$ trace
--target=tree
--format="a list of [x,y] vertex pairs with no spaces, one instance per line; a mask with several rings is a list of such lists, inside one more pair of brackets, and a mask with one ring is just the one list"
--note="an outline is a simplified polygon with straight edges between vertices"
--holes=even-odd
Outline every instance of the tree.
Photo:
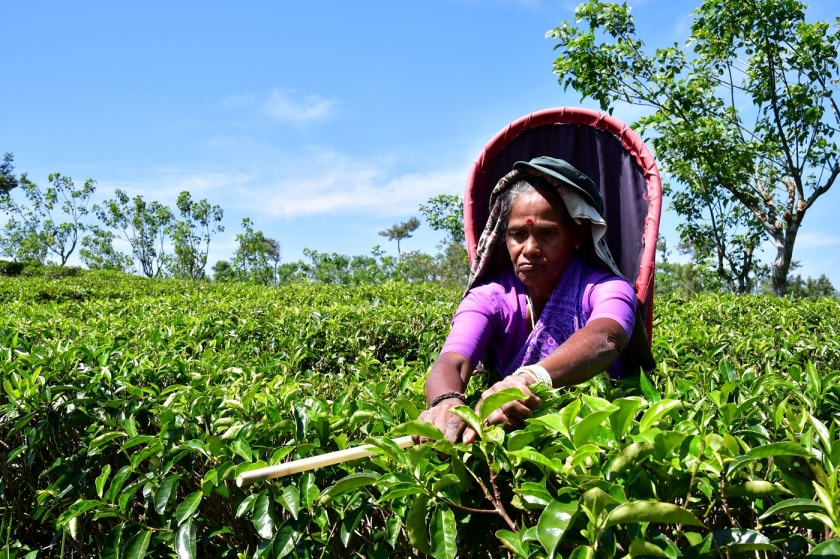
[[310,262],[301,262],[298,269],[305,278],[313,282],[338,285],[345,285],[376,284],[393,279],[395,274],[396,263],[394,258],[386,255],[378,245],[373,248],[370,256],[363,255],[349,256],[336,253],[323,253],[307,248],[302,251],[304,255]]
[[168,234],[174,218],[170,209],[156,201],[147,202],[139,195],[131,198],[122,190],[116,189],[114,198],[105,202],[103,206],[95,205],[93,209],[99,219],[108,227],[121,233],[131,246],[133,257],[139,262],[142,273],[148,277],[158,277],[165,274],[170,259],[165,250]]
[[237,279],[236,274],[230,262],[223,260],[219,260],[213,266],[213,278],[215,281],[226,282],[234,281]]
[[84,237],[81,242],[82,247],[79,252],[82,261],[90,270],[115,270],[129,273],[133,271],[133,261],[131,257],[114,249],[113,242],[116,237],[111,231],[105,230],[97,226],[89,227],[89,234]]
[[438,271],[437,281],[446,285],[453,287],[459,287],[464,288],[467,284],[470,274],[470,265],[467,253],[463,244],[455,242],[451,240],[445,240],[437,247],[440,251],[435,257],[435,265]]
[[[798,274],[788,278],[787,295],[796,298],[838,298],[838,292],[824,274],[817,279],[810,277],[804,279]],[[762,282],[762,291],[767,294],[773,293],[772,286],[768,283]]]
[[[4,227],[3,252],[12,257],[41,262],[51,253],[57,257],[59,265],[63,266],[75,250],[81,233],[85,228],[81,221],[82,217],[88,214],[87,205],[91,196],[95,191],[95,180],[89,179],[78,190],[71,178],[52,173],[48,178],[51,185],[42,191],[38,185],[30,181],[23,175],[15,182],[28,203],[15,202],[8,191],[0,195],[0,208],[12,215]],[[61,218],[69,220],[60,222]]]
[[263,245],[265,250],[267,263],[272,267],[272,275],[274,283],[279,283],[278,271],[282,258],[282,247],[278,240],[266,237],[263,240]]
[[[691,35],[683,50],[675,46],[655,50],[654,55],[646,55],[643,41],[637,38],[629,7],[592,0],[577,9],[576,22],[586,22],[588,27],[578,28],[566,22],[549,33],[561,52],[554,65],[560,83],[598,101],[605,111],[621,101],[650,108],[653,112],[635,124],[642,133],[653,132],[652,145],[665,171],[684,188],[705,201],[723,199],[746,210],[733,216],[734,222],[714,222],[711,240],[715,252],[736,253],[749,249],[759,226],[777,248],[772,267],[772,281],[776,295],[784,295],[797,235],[808,209],[831,188],[840,171],[840,154],[831,136],[840,129],[840,112],[834,97],[838,73],[839,17],[832,30],[827,22],[806,23],[803,4],[796,0],[755,0],[748,2],[706,0],[695,13]],[[684,240],[690,241],[699,216],[688,214]],[[735,270],[744,268],[749,256],[731,258]],[[725,230],[734,223],[743,228],[744,238]]]
[[270,285],[276,283],[276,264],[272,265],[273,261],[279,263],[280,253],[280,245],[276,240],[265,237],[261,231],[255,231],[249,218],[244,218],[241,225],[245,232],[236,235],[236,239],[239,245],[235,253],[231,266],[236,277],[241,281]]
[[381,236],[387,237],[390,240],[396,240],[398,247],[398,255],[401,254],[400,249],[400,241],[411,237],[413,232],[419,227],[420,223],[418,219],[412,216],[408,221],[394,225],[388,229],[377,233]]
[[724,191],[713,185],[697,183],[694,187],[675,191],[667,189],[672,196],[672,208],[686,219],[676,227],[683,241],[679,246],[691,252],[694,264],[703,267],[709,266],[730,291],[740,294],[753,292],[757,279],[763,274],[765,268],[755,255],[762,239],[760,222],[745,208]]
[[668,248],[666,238],[659,234],[656,249],[659,256],[656,268],[655,287],[655,293],[657,297],[676,295],[680,297],[687,298],[703,290],[703,286],[691,263],[686,264],[672,263],[669,259],[671,252]]
[[[16,188],[20,183],[13,173],[14,168],[13,163],[13,153],[6,153],[3,158],[3,162],[0,165],[0,197],[10,193],[12,189]],[[25,175],[22,176],[25,180]]]
[[433,230],[446,232],[450,241],[462,245],[465,241],[463,214],[463,200],[457,195],[442,194],[432,198],[425,204],[421,204],[419,208],[420,212],[424,215],[428,224]]
[[47,256],[47,250],[37,233],[37,229],[33,228],[30,223],[10,217],[0,233],[0,255],[8,257],[17,262],[42,264]]
[[430,199],[427,204],[420,204],[420,210],[432,229],[446,232],[446,237],[437,247],[440,252],[434,257],[434,269],[437,273],[436,281],[452,286],[465,286],[470,274],[469,263],[464,245],[465,237],[463,215],[463,201],[459,196],[442,194]]
[[212,206],[204,199],[197,202],[193,201],[189,192],[183,190],[178,197],[176,205],[180,213],[180,220],[176,221],[170,226],[169,233],[172,239],[174,256],[171,265],[171,270],[174,276],[196,280],[204,277],[211,235],[225,230],[221,223],[223,216],[223,211],[219,205]]

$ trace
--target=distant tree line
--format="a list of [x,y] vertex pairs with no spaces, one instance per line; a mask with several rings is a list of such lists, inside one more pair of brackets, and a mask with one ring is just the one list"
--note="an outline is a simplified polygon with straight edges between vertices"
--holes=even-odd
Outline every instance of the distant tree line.
[[[25,266],[34,267],[49,265],[64,268],[75,251],[86,268],[94,270],[114,270],[154,277],[171,277],[197,280],[210,279],[207,260],[212,236],[224,231],[222,208],[203,199],[196,202],[188,191],[181,192],[173,209],[157,201],[149,201],[117,189],[113,197],[100,204],[90,204],[97,182],[90,178],[80,187],[71,178],[56,174],[48,176],[49,187],[42,188],[23,174],[15,175],[13,155],[7,152],[0,166],[0,210],[7,218],[0,231],[0,258],[10,259],[0,269],[0,275],[20,272]],[[419,227],[420,221],[414,217],[379,233],[389,239],[397,241],[398,257],[389,256],[377,245],[370,255],[350,256],[304,249],[304,261],[283,263],[281,243],[256,229],[250,218],[245,218],[236,237],[237,248],[230,259],[216,262],[212,267],[212,278],[218,281],[235,281],[271,285],[302,281],[342,284],[374,283],[393,280],[442,282],[461,286],[465,284],[469,271],[463,241],[461,200],[458,196],[440,195],[420,207],[433,229],[445,231],[447,235],[436,256],[416,251],[402,253],[400,244]],[[119,239],[131,250],[123,253],[114,246]]]
[[415,216],[378,233],[392,241],[397,241],[398,257],[386,255],[380,246],[375,246],[369,255],[348,256],[336,253],[326,253],[307,248],[303,250],[304,260],[283,263],[280,243],[255,229],[250,219],[243,219],[241,232],[236,237],[238,247],[230,260],[218,261],[213,267],[214,278],[218,281],[237,281],[269,285],[278,285],[291,282],[314,282],[343,285],[367,284],[398,280],[413,282],[438,282],[454,286],[464,286],[470,272],[463,242],[462,200],[457,195],[438,195],[419,207],[432,229],[444,232],[446,236],[438,246],[439,254],[431,255],[417,251],[402,252],[400,243],[411,236],[421,223]]
[[[250,218],[244,218],[236,238],[237,247],[229,260],[219,260],[208,270],[209,245],[213,236],[223,231],[223,209],[204,200],[195,201],[187,190],[179,194],[174,209],[116,189],[112,198],[100,204],[89,204],[97,183],[90,178],[78,188],[71,178],[54,173],[48,177],[49,186],[42,189],[24,174],[15,175],[12,154],[6,154],[0,167],[0,211],[6,214],[6,221],[0,230],[0,257],[13,261],[0,264],[0,275],[19,274],[24,266],[55,265],[50,268],[63,268],[77,248],[80,261],[89,269],[121,271],[151,276],[247,283],[275,286],[293,282],[314,282],[343,285],[373,284],[387,281],[438,282],[457,287],[465,286],[470,271],[464,248],[463,203],[459,196],[442,194],[419,206],[419,210],[431,228],[446,234],[434,256],[417,251],[402,252],[401,242],[410,239],[421,223],[415,216],[378,233],[397,244],[398,256],[387,255],[378,245],[367,255],[350,256],[304,248],[302,260],[283,263],[281,243],[258,230]],[[676,247],[679,253],[689,258],[689,262],[674,263],[664,238],[659,238],[656,280],[656,294],[689,297],[702,292],[775,293],[769,266],[752,263],[752,276],[746,286],[720,272],[720,263],[709,252],[684,240]],[[824,275],[817,279],[788,276],[786,292],[795,297],[838,297],[837,291]],[[122,253],[113,246],[119,238],[131,251]]]
[[[697,250],[692,246],[683,241],[677,247],[677,252],[690,258],[687,262],[678,263],[671,260],[671,252],[664,237],[660,236],[657,246],[658,257],[656,266],[655,289],[657,296],[674,296],[686,298],[705,292],[724,292],[774,295],[775,291],[769,266],[760,266],[755,268],[755,281],[751,281],[749,290],[744,290],[741,286],[729,281],[719,273],[717,262],[706,253]],[[787,276],[786,295],[796,298],[839,298],[840,294],[824,274],[816,279],[809,277],[804,279],[799,274]],[[790,270],[796,269],[801,265],[794,260]]]
[[[207,256],[212,235],[222,231],[223,209],[204,200],[194,201],[187,190],[180,193],[174,210],[156,201],[147,202],[142,196],[131,197],[122,190],[115,190],[114,197],[100,204],[89,205],[96,188],[96,181],[89,179],[80,188],[68,177],[52,173],[48,178],[49,186],[42,188],[24,174],[14,176],[13,155],[7,152],[0,167],[0,210],[6,214],[6,222],[0,230],[0,255],[21,263],[41,265],[49,263],[64,267],[77,248],[80,259],[87,268],[141,273],[149,277],[172,277],[198,279],[206,277]],[[130,246],[130,253],[123,253],[114,248],[114,241],[119,238]],[[92,212],[99,223],[91,223],[88,217]]]

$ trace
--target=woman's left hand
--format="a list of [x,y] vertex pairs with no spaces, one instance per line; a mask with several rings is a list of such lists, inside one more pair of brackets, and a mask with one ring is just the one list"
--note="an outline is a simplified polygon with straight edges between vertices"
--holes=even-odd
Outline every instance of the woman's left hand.
[[[532,411],[542,404],[542,400],[531,392],[528,383],[534,380],[528,375],[509,376],[495,384],[483,393],[479,404],[490,395],[506,388],[518,388],[526,395],[525,399],[507,403],[493,412],[484,422],[488,425],[503,425],[506,432],[524,427],[524,421],[532,416]],[[472,428],[468,427],[464,431],[462,439],[464,443],[469,444],[475,441],[477,434]]]

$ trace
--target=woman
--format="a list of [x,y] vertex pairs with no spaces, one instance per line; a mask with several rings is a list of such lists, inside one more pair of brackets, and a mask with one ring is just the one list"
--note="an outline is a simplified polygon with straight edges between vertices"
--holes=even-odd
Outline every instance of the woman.
[[426,382],[427,409],[419,417],[441,429],[449,441],[471,443],[477,434],[449,409],[465,403],[464,390],[479,360],[502,373],[503,379],[482,394],[482,399],[497,391],[512,387],[520,388],[527,398],[504,405],[487,419],[488,424],[501,424],[508,430],[521,427],[541,401],[528,387],[537,383],[557,387],[578,384],[607,369],[613,377],[621,376],[619,358],[634,328],[636,296],[631,285],[620,276],[604,240],[603,201],[592,180],[563,160],[540,156],[528,162],[516,162],[513,171],[501,179],[490,196],[491,214],[480,240],[467,292],[454,318],[451,331]]

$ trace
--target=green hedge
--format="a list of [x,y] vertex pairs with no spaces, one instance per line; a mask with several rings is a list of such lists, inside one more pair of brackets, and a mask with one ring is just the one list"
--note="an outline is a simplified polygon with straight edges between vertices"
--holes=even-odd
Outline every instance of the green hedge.
[[16,277],[20,276],[34,278],[59,279],[78,276],[88,272],[85,269],[74,266],[67,266],[45,265],[38,263],[25,263],[2,260],[0,260],[0,277]]
[[24,264],[17,262],[2,260],[0,260],[0,276],[15,277],[20,275],[24,268]]
[[[4,400],[0,398],[1,548],[13,557],[39,548],[42,557],[72,550],[92,556],[266,557],[547,556],[580,557],[636,555],[702,557],[765,550],[795,556],[836,553],[840,528],[837,418],[840,411],[840,310],[836,301],[797,301],[753,297],[707,296],[657,303],[654,342],[659,368],[650,378],[613,384],[601,376],[576,389],[543,394],[546,403],[526,429],[512,434],[482,427],[467,407],[461,411],[484,435],[471,448],[439,441],[401,451],[387,441],[398,433],[438,434],[414,421],[423,405],[423,378],[442,343],[460,294],[428,285],[391,284],[350,288],[298,285],[279,288],[144,279],[112,273],[91,273],[62,280],[11,278],[0,280],[0,363]],[[380,456],[240,489],[232,481],[244,470],[343,448],[365,440],[380,448]],[[472,401],[490,381],[478,376],[470,387]]]

